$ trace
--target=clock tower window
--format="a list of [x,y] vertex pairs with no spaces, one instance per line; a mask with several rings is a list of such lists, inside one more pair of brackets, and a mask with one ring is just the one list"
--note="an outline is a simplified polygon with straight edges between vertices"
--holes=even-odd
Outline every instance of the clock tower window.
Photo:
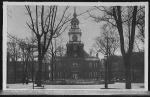
[[74,28],[76,28],[76,23],[74,23]]
[[77,46],[73,46],[73,50],[76,51],[77,50]]

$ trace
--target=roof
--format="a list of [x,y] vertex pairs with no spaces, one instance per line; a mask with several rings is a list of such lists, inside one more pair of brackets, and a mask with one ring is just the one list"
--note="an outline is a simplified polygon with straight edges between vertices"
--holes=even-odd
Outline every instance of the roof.
[[85,60],[90,61],[99,61],[99,58],[95,57],[88,57],[90,58],[85,58]]
[[79,20],[75,17],[71,20],[71,24],[72,22],[76,22],[79,23]]
[[70,23],[75,22],[79,23],[79,20],[75,17],[77,17],[76,11],[76,7],[74,7],[74,12],[73,17],[71,21],[72,22]]
[[100,59],[94,56],[89,56],[89,55],[84,49],[84,54],[85,60],[91,61],[95,61]]

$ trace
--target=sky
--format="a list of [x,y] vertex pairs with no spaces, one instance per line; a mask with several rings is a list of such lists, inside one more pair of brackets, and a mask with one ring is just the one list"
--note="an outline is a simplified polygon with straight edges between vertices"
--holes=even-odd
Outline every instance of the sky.
[[[28,27],[26,23],[29,20],[29,16],[27,14],[27,10],[26,12],[25,6],[21,5],[20,6],[16,5],[9,5],[8,8],[8,13],[7,24],[8,32],[13,35],[17,35],[16,36],[21,38],[30,37],[31,35],[31,31]],[[89,51],[94,43],[93,37],[94,38],[99,35],[100,31],[99,26],[100,28],[100,24],[96,23],[91,19],[90,18],[86,19],[88,17],[88,13],[84,13],[86,14],[83,14],[77,17],[80,23],[79,26],[81,30],[82,33],[81,40],[84,44],[84,47],[85,51],[89,53]],[[76,6],[76,11],[77,15],[82,13],[91,8],[92,7],[86,6],[82,7],[80,6]],[[61,36],[63,39],[65,43],[63,44],[66,44],[69,40],[68,34],[69,30],[66,30]],[[71,13],[71,19],[73,16],[74,10],[74,6],[71,6],[68,10],[69,13]],[[103,57],[103,55],[99,54],[100,57]]]
[[[27,11],[24,5],[9,5],[7,11],[8,15],[7,22],[7,29],[10,34],[15,35],[18,37],[23,38],[32,36],[31,35],[31,31],[27,25],[27,24],[25,23],[29,21],[29,17],[27,13]],[[87,53],[89,53],[89,51],[94,43],[93,37],[94,38],[100,35],[101,29],[100,31],[100,26],[103,24],[97,23],[96,23],[90,18],[87,19],[88,15],[88,12],[77,17],[79,21],[80,22],[79,27],[80,28],[82,33],[81,40],[84,44],[84,48]],[[87,10],[92,8],[92,6],[76,6],[76,11],[77,15],[82,13],[86,11]],[[69,36],[68,35],[69,29],[65,31],[61,36],[63,39],[65,45],[69,40]],[[74,6],[70,6],[70,7],[67,11],[67,13],[71,13],[71,17],[73,17],[74,10]],[[91,11],[91,13],[95,15],[96,14],[103,14],[99,11]],[[120,55],[121,54],[119,49],[114,53],[118,55]],[[102,58],[105,56],[99,52],[99,57]]]

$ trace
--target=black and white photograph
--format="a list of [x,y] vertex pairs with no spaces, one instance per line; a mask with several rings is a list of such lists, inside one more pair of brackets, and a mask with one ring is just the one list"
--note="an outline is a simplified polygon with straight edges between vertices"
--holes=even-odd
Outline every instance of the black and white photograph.
[[[148,91],[148,3],[144,2],[120,3],[106,2],[108,3],[94,2],[56,2],[4,2],[3,39],[3,89],[6,90],[17,90],[19,94],[19,90],[44,91],[51,91],[55,90],[54,94],[74,94],[78,96],[78,92],[71,93],[71,91],[77,90],[82,90],[79,93],[85,95],[104,94],[110,91],[112,93],[116,93],[116,91]],[[61,90],[61,93],[56,91]],[[68,90],[68,93],[63,91]]]

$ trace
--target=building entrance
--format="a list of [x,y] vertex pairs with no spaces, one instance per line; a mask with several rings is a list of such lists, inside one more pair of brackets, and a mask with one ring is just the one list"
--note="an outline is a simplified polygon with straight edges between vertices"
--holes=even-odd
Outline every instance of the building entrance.
[[78,74],[77,73],[73,73],[73,79],[78,79]]

